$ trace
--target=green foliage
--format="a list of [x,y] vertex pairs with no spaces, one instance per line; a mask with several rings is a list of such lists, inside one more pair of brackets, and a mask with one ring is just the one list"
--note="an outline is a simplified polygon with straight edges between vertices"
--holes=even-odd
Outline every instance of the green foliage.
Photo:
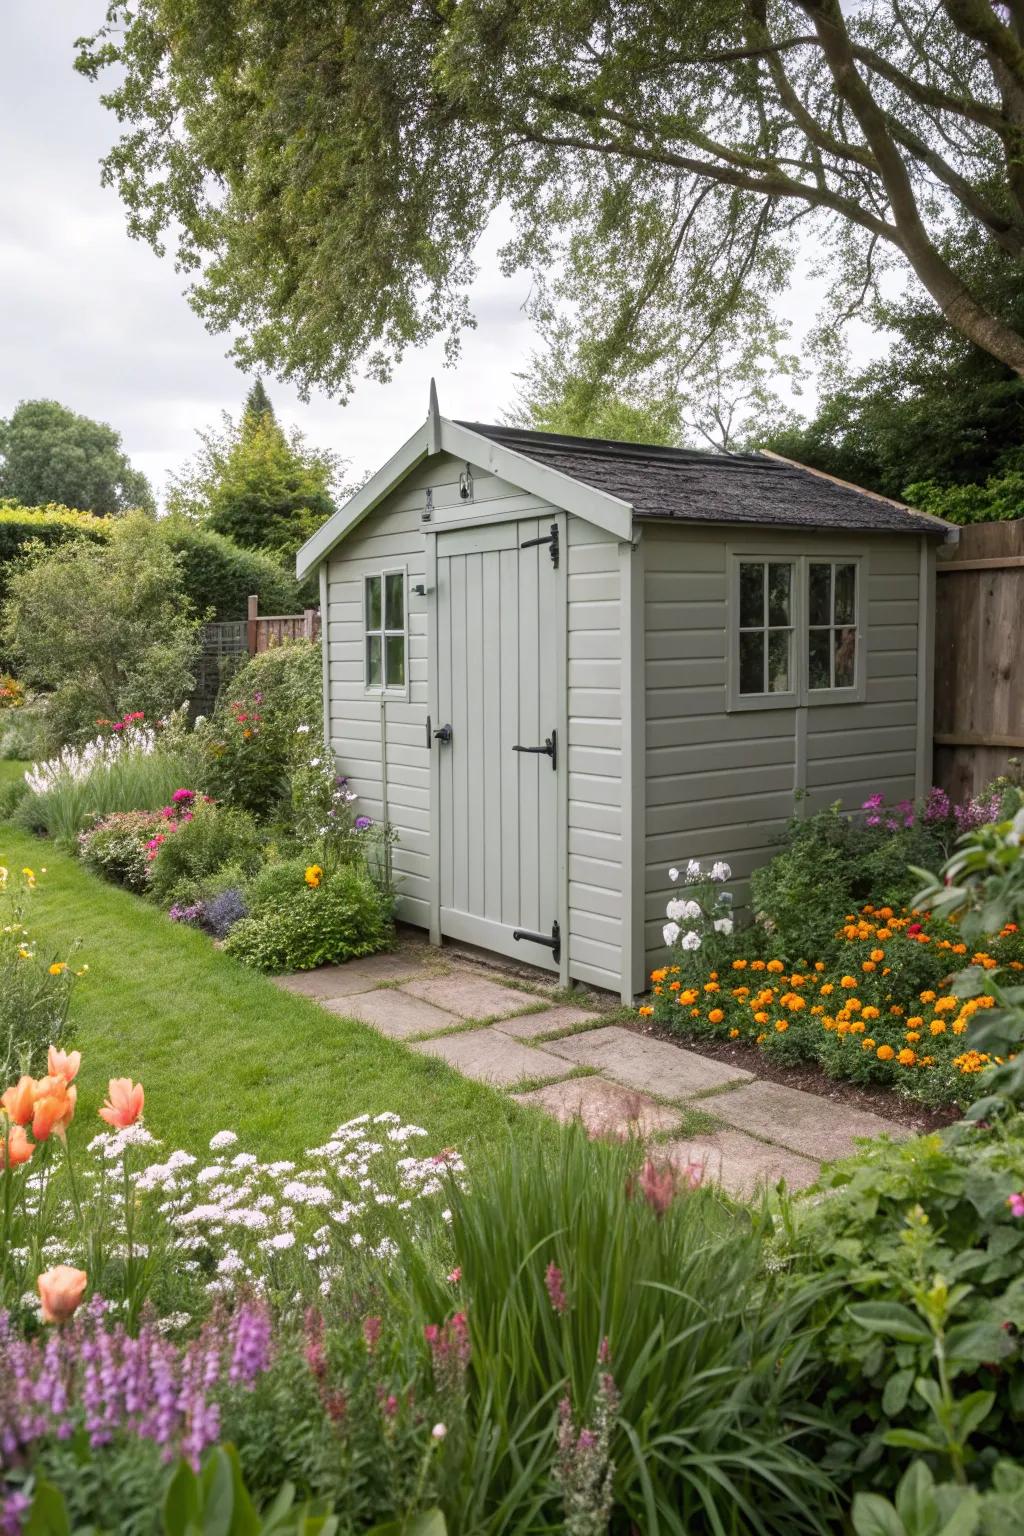
[[11,500],[0,500],[0,604],[6,596],[10,575],[27,544],[41,544],[49,547],[79,538],[101,543],[109,537],[112,521],[62,506],[21,506]]
[[49,719],[60,740],[89,735],[98,720],[140,710],[158,720],[180,705],[193,685],[198,621],[191,617],[181,586],[179,563],[154,523],[142,515],[119,518],[106,544],[78,540],[40,551],[11,575],[2,631],[3,644],[19,662],[23,680],[50,692]]
[[777,951],[792,960],[829,960],[837,953],[837,934],[847,914],[858,911],[867,901],[899,908],[910,900],[920,881],[907,866],[933,863],[944,856],[950,834],[945,824],[926,825],[918,818],[912,827],[866,826],[841,812],[840,802],[807,818],[794,817],[787,828],[785,848],[766,865],[754,872],[752,879],[752,905],[759,920],[767,927]]
[[183,516],[170,516],[161,520],[158,526],[169,547],[178,558],[181,588],[197,614],[216,622],[244,619],[247,613],[247,599],[251,594],[259,595],[261,612],[286,614],[299,612],[303,606],[297,583],[277,558],[253,549],[244,549],[225,536],[207,527],[198,526]]
[[906,499],[920,509],[961,525],[977,522],[1013,520],[1024,516],[1024,450],[1018,450],[1012,457],[1008,455],[1002,468],[982,484],[944,486],[933,479],[908,485],[905,493]]
[[309,970],[386,949],[392,940],[391,903],[361,866],[351,865],[324,872],[317,886],[306,882],[306,862],[299,860],[270,864],[246,891],[250,915],[234,925],[225,943],[225,951],[254,968],[271,972]]
[[227,416],[222,430],[199,433],[203,445],[194,462],[171,480],[168,501],[171,512],[201,523],[243,547],[271,552],[280,562],[291,563],[298,548],[334,510],[332,491],[342,465],[334,453],[309,448],[300,430],[285,433],[271,410],[250,408],[248,402],[237,427]]
[[154,900],[164,905],[195,900],[204,882],[227,865],[250,876],[259,868],[263,857],[262,840],[253,818],[244,810],[195,800],[189,820],[183,815],[173,825],[168,823],[150,868],[149,888]]
[[132,467],[121,449],[121,436],[109,426],[75,413],[53,400],[22,401],[7,421],[0,421],[0,495],[30,506],[58,503],[102,515],[121,513],[135,508],[155,514],[153,494],[146,477]]
[[78,836],[79,854],[87,868],[137,893],[143,893],[148,888],[151,863],[148,844],[165,827],[165,818],[159,810],[133,810],[109,813]]
[[70,961],[75,947],[65,944],[59,953],[38,940],[33,930],[31,906],[38,878],[28,865],[21,874],[0,864],[0,1081],[5,1087],[22,1072],[43,1073],[49,1044],[66,1044],[72,1034],[67,1022],[70,1000],[76,977]]
[[[1017,1455],[1022,1411],[1021,1339],[1024,1328],[1024,1221],[1014,1214],[1009,1198],[1024,1189],[1024,1116],[1019,1114],[998,1123],[962,1122],[941,1133],[896,1145],[883,1139],[870,1143],[857,1156],[823,1171],[823,1199],[797,1202],[778,1218],[778,1247],[772,1262],[785,1262],[791,1289],[827,1281],[827,1300],[821,1304],[817,1349],[825,1363],[827,1386],[822,1406],[851,1437],[846,1447],[837,1446],[828,1464],[849,1485],[893,1489],[905,1467],[907,1450],[927,1455],[946,1477],[985,1484],[995,1457]],[[853,1443],[856,1457],[839,1470]]]

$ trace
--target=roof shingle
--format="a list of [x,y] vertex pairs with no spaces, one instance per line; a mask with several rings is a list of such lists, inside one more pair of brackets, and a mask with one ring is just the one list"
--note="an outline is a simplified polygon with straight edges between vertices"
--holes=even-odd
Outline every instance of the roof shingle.
[[762,454],[735,455],[572,437],[472,422],[458,424],[568,476],[631,504],[635,518],[852,531],[943,535],[945,524],[873,493],[840,483],[814,470]]

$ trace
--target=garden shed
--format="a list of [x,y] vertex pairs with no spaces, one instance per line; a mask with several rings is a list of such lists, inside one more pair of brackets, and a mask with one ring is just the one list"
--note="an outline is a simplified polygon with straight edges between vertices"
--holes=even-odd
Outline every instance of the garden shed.
[[300,579],[318,569],[324,627],[324,733],[365,814],[394,825],[400,917],[430,932],[519,958],[632,998],[644,989],[647,970],[660,959],[669,868],[693,858],[727,860],[741,901],[751,870],[768,859],[794,807],[857,806],[873,791],[898,802],[930,785],[935,547],[956,532],[936,519],[775,456],[722,454],[575,438],[443,419],[432,387],[429,415],[398,451],[302,548],[296,564]]

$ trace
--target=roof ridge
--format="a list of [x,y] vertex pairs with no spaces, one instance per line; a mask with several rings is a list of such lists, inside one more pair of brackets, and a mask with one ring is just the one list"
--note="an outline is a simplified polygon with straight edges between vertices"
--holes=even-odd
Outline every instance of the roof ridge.
[[646,458],[721,464],[752,465],[762,468],[773,467],[761,451],[748,454],[657,444],[645,444],[624,440],[585,437],[510,426],[475,422],[459,419],[457,425],[486,436],[506,436],[520,442],[543,446],[577,448],[600,455],[607,451],[618,457]]

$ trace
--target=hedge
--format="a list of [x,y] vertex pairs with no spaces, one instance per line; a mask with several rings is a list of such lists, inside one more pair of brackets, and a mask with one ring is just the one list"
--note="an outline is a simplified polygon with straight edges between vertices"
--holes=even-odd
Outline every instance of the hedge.
[[[168,517],[158,524],[172,549],[182,556],[183,587],[200,616],[212,609],[211,619],[223,621],[246,618],[248,595],[258,593],[263,613],[295,613],[302,609],[297,583],[273,557],[238,547],[230,539],[176,517]],[[108,536],[112,520],[56,505],[29,509],[8,501],[0,501],[0,603],[6,596],[8,568],[28,540],[37,539],[50,546],[81,536],[99,541]]]

